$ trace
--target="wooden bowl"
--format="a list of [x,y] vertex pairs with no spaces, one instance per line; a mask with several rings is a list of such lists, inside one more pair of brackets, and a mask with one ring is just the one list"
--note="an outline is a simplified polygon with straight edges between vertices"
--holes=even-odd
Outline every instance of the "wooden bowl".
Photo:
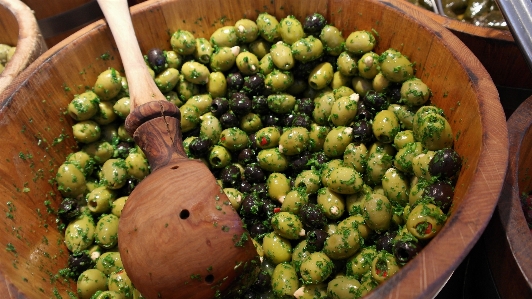
[[38,27],[36,19],[32,11],[23,3],[18,0],[0,0],[0,43],[7,44],[11,46],[18,46],[11,60],[6,66],[4,70],[0,75],[0,94],[14,79],[21,72],[32,62],[47,49]]
[[477,26],[446,17],[435,13],[422,7],[416,6],[405,0],[396,0],[394,1],[407,2],[408,6],[431,18],[451,31],[475,54],[491,76],[494,83],[498,86],[512,88],[527,89],[532,95],[532,72],[514,40],[510,31]]
[[[375,289],[367,298],[431,298],[438,293],[452,273],[467,255],[484,230],[494,210],[507,167],[508,147],[506,123],[495,85],[482,65],[462,42],[446,29],[405,3],[369,0],[346,1],[332,0],[286,1],[256,0],[224,1],[195,0],[156,0],[139,4],[132,8],[134,26],[143,52],[155,47],[168,48],[170,34],[179,28],[193,31],[195,35],[208,37],[219,24],[232,24],[242,17],[255,19],[260,12],[266,11],[280,18],[291,14],[300,19],[317,11],[346,33],[357,29],[375,30],[378,34],[377,54],[393,46],[416,62],[417,76],[425,81],[433,91],[433,102],[444,110],[455,135],[455,148],[463,158],[464,163],[456,188],[454,202],[449,219],[441,231],[422,252],[387,282]],[[51,179],[67,154],[77,150],[71,131],[72,119],[63,113],[74,95],[92,87],[99,73],[109,67],[123,69],[110,32],[104,21],[98,21],[77,32],[55,46],[38,59],[3,99],[5,106],[0,112],[2,121],[0,171],[0,192],[4,211],[12,216],[0,220],[0,247],[9,249],[0,256],[0,276],[10,290],[11,298],[43,298],[58,293],[66,297],[69,291],[75,290],[75,284],[53,276],[65,267],[68,253],[62,242],[62,234],[57,231],[54,213],[61,199]]]
[[532,234],[527,224],[520,201],[521,194],[532,192],[532,179],[530,175],[532,162],[532,96],[521,104],[508,121],[508,131],[510,144],[508,169],[498,205],[496,211],[486,231],[486,238],[489,242],[486,247],[495,282],[500,293],[503,298],[532,298]]
[[[48,47],[51,47],[83,27],[99,19],[104,17],[96,1],[92,0],[70,0],[66,1],[58,0],[21,0],[35,12],[35,16],[41,29],[43,36]],[[130,6],[147,0],[128,0]]]

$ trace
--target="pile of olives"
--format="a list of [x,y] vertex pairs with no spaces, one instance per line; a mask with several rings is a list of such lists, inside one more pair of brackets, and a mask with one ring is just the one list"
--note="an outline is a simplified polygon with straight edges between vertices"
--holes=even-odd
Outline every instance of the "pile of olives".
[[[405,55],[391,48],[380,53],[374,52],[378,34],[362,30],[345,35],[318,14],[310,15],[301,22],[291,15],[279,20],[267,13],[260,13],[256,20],[240,19],[234,25],[218,28],[209,39],[195,36],[187,30],[178,30],[171,36],[171,50],[151,49],[144,58],[157,85],[169,101],[180,108],[184,150],[190,158],[201,160],[209,167],[250,233],[262,261],[258,279],[241,298],[359,298],[392,276],[414,257],[442,229],[452,204],[454,185],[461,168],[461,158],[453,148],[453,132],[441,109],[430,104],[431,89],[415,75],[414,65]],[[101,73],[92,89],[75,96],[68,108],[68,114],[74,119],[73,134],[81,149],[68,157],[58,170],[56,180],[64,199],[58,214],[65,225],[65,242],[71,254],[69,261],[70,276],[78,278],[78,295],[82,298],[141,298],[122,268],[118,249],[117,228],[123,206],[132,190],[149,172],[149,166],[142,151],[123,128],[130,108],[127,80],[116,70],[111,68]]]
[[8,46],[10,45],[2,44],[0,42],[0,74],[2,73],[5,68],[6,65],[10,60],[14,54],[16,47]]

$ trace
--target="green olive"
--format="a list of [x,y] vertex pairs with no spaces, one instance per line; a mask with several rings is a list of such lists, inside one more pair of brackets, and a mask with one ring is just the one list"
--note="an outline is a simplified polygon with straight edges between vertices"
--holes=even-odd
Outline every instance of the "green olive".
[[357,254],[352,257],[347,261],[347,265],[346,274],[354,277],[360,279],[362,276],[370,271],[372,266],[372,263],[377,253],[374,247],[367,247],[360,250]]
[[[264,81],[267,88],[273,92],[282,92],[286,90],[291,87],[294,82],[294,77],[292,73],[287,71],[283,71],[275,68],[267,74]],[[273,64],[273,58],[271,55],[272,62]],[[268,97],[275,96],[277,95],[271,95]]]
[[372,81],[372,85],[373,89],[374,90],[378,93],[385,93],[390,85],[390,81],[384,77],[384,75],[380,72],[376,74]]
[[83,151],[89,154],[94,160],[97,164],[102,164],[106,161],[113,156],[114,150],[113,146],[108,142],[106,141],[95,141],[97,142],[90,143],[83,147]]
[[234,188],[224,188],[223,190],[226,195],[231,203],[232,207],[236,210],[238,210],[240,208],[242,200],[243,200],[244,196],[240,191]]
[[335,101],[331,110],[330,119],[331,123],[337,126],[346,126],[350,124],[355,118],[357,114],[358,109],[357,108],[357,104],[359,100],[359,95],[355,93],[350,94],[352,95],[347,96],[343,96]]
[[345,199],[346,207],[347,211],[350,216],[359,215],[363,215],[364,213],[364,204],[366,196],[372,192],[373,192],[372,188],[367,185],[363,185],[362,191],[357,194],[353,194],[346,196],[346,201]]
[[364,173],[366,169],[367,162],[368,156],[368,151],[366,147],[363,143],[358,144],[358,145],[354,143],[350,143],[346,148],[344,152],[343,159],[345,165],[353,168],[360,173]]
[[64,197],[74,198],[85,193],[86,191],[86,181],[85,176],[82,171],[82,169],[78,168],[75,164],[71,163],[63,163],[58,169],[56,176],[56,181],[58,185],[58,189]]
[[124,196],[117,199],[111,203],[111,213],[116,216],[119,217],[120,217],[124,206],[128,198],[127,196]]
[[109,68],[109,69],[99,74],[94,86],[94,91],[98,96],[101,101],[108,101],[114,98],[121,91],[122,87],[122,80],[121,76],[119,72],[113,68]]
[[266,56],[265,55],[269,54],[271,43],[259,37],[254,41],[249,44],[249,51],[256,55],[259,60],[263,60],[261,59]]
[[270,53],[267,53],[267,54],[263,56],[259,62],[259,64],[260,72],[265,76],[271,73],[275,68],[273,62],[272,57]]
[[291,264],[287,263],[281,263],[276,266],[274,271],[271,277],[271,284],[273,292],[277,298],[287,298],[289,295],[291,298],[298,288],[299,284],[297,277],[298,277],[295,268]]
[[130,98],[128,97],[121,97],[113,106],[114,112],[122,119],[124,119],[129,115],[131,107],[130,102],[131,104]]
[[334,93],[332,92],[325,92],[315,99],[315,105],[314,109],[312,113],[313,119],[318,125],[327,125],[329,120],[330,115],[335,101]]
[[259,61],[255,54],[254,54],[250,52],[240,52],[236,58],[236,64],[238,68],[243,75],[251,75],[256,73],[260,71],[259,65]]
[[181,68],[181,72],[186,80],[194,84],[202,85],[207,84],[210,73],[209,69],[204,65],[200,63],[193,61],[186,61]]
[[356,76],[352,78],[351,83],[352,86],[356,93],[357,93],[362,96],[366,95],[368,91],[373,89],[372,84],[372,82],[365,78],[360,76]]
[[344,87],[352,87],[352,77],[341,74],[339,71],[335,71],[337,72],[334,72],[332,82],[331,80],[330,86],[333,90]]
[[395,257],[391,254],[385,251],[382,251],[378,254],[377,254],[372,262],[372,266],[371,271],[372,276],[377,282],[381,283],[387,280],[399,271],[399,266]]
[[119,252],[115,251],[109,251],[102,254],[96,261],[96,269],[97,269],[107,275],[121,271],[123,268],[123,264]]
[[432,177],[429,170],[429,164],[431,160],[434,156],[435,155],[435,151],[427,151],[426,153],[422,153],[416,156],[412,159],[412,168],[414,173],[417,177],[427,179],[425,180],[430,180]]
[[308,203],[308,196],[306,192],[302,192],[301,190],[297,189],[288,192],[285,196],[282,203],[281,210],[283,212],[289,212],[295,215],[298,215],[301,207],[304,204]]
[[102,126],[108,125],[112,123],[117,119],[117,115],[114,111],[113,107],[113,103],[109,101],[104,101],[106,102],[100,102],[98,105],[98,111],[92,118],[95,122]]
[[364,216],[366,220],[367,225],[372,229],[376,231],[385,231],[390,227],[392,215],[392,208],[390,202],[386,196],[375,193],[371,193],[366,199],[364,204],[365,212]]
[[396,152],[397,152],[393,145],[389,143],[385,143],[378,141],[377,141],[372,144],[371,145],[368,150],[368,155],[374,154],[375,153],[379,153],[386,154],[390,156],[395,156]]
[[333,170],[339,167],[341,167],[345,166],[342,159],[335,159],[328,161],[321,170],[321,175],[320,180],[321,178],[321,182],[326,188],[329,184],[330,182],[330,176]]
[[405,145],[399,150],[395,156],[394,162],[394,166],[399,170],[405,173],[413,174],[413,158],[422,153],[423,149],[421,142],[412,142],[414,143],[409,143]]
[[79,121],[89,120],[92,117],[97,114],[98,110],[98,105],[100,101],[98,97],[93,91],[88,91],[81,94],[75,96],[73,100],[69,103],[68,108],[68,113],[74,120]]
[[211,105],[213,100],[211,95],[209,94],[197,94],[199,95],[194,95],[187,100],[185,104],[191,105],[197,108],[200,115],[202,115],[210,111]]
[[72,127],[73,138],[77,141],[85,144],[94,142],[100,139],[101,134],[101,130],[100,126],[97,122],[90,120],[82,121],[75,123]]
[[156,75],[154,80],[157,86],[162,93],[165,93],[170,91],[173,90],[178,83],[180,78],[178,70],[173,68],[166,68],[164,71]]
[[200,63],[204,64],[208,64],[210,61],[211,56],[214,50],[214,49],[210,42],[205,38],[200,37],[196,39],[196,47],[193,55]]
[[244,131],[240,129],[235,127],[236,128],[229,128],[222,131],[220,135],[220,144],[226,148],[231,151],[237,151],[247,147],[249,142],[248,135]]
[[395,136],[400,130],[399,120],[393,112],[388,110],[382,110],[377,113],[374,118],[373,123],[372,129],[375,136],[378,140],[384,143],[393,143]]
[[322,126],[312,122],[309,134],[309,150],[313,152],[321,151],[323,149],[323,145],[327,136],[330,130],[328,126]]
[[270,110],[277,113],[283,114],[288,113],[292,111],[296,103],[296,101],[295,97],[289,94],[279,93],[281,94],[277,94],[269,95],[267,99],[267,103]]
[[273,215],[271,219],[271,224],[274,232],[280,236],[287,239],[294,240],[299,239],[305,236],[305,231],[302,223],[298,216],[289,212],[281,211]]
[[[360,76],[366,79],[373,79],[379,72],[379,56],[375,53],[370,51],[366,53],[359,59],[357,63],[359,76]],[[372,90],[372,83],[368,82],[371,87]]]
[[385,173],[382,180],[382,186],[384,190],[386,197],[390,200],[392,204],[397,205],[404,207],[408,203],[410,186],[408,182],[404,176],[401,172],[394,168],[389,168]]
[[300,22],[294,15],[290,15],[280,20],[278,30],[282,40],[287,44],[291,45],[305,36],[302,24]]
[[347,38],[345,44],[345,50],[356,55],[361,55],[370,51],[372,51],[376,44],[376,40],[372,33],[368,31],[362,30],[364,31],[355,31],[351,33]]
[[214,145],[209,154],[209,158],[208,158],[210,166],[216,169],[220,169],[225,167],[231,163],[231,156],[227,149],[225,147],[218,145]]
[[67,158],[66,164],[71,164],[75,165],[78,169],[82,171],[84,176],[88,176],[93,173],[94,167],[94,161],[90,155],[83,151],[79,151],[69,155]]
[[168,66],[168,67],[178,69],[182,66],[184,60],[182,55],[177,53],[176,52],[172,50],[167,50],[169,51],[163,51],[166,58],[166,62]]
[[110,210],[112,201],[116,198],[115,191],[104,186],[100,186],[91,191],[87,196],[87,204],[88,208],[92,213],[97,214],[107,213]]
[[264,12],[259,14],[257,18],[256,23],[258,27],[260,36],[268,42],[272,42],[280,38],[280,34],[278,29],[279,27],[279,22],[276,17]]
[[240,43],[251,43],[258,39],[259,34],[259,30],[257,25],[254,20],[246,19],[241,19],[236,22],[234,26],[236,30],[236,34],[237,38]]
[[413,131],[416,140],[421,142],[424,148],[430,150],[434,151],[445,148],[451,147],[453,144],[453,134],[451,126],[443,116],[434,113],[430,113],[419,119],[414,124]]
[[327,284],[323,283],[318,283],[320,284],[313,284],[305,285],[299,288],[299,289],[292,295],[298,299],[308,299],[327,298]]
[[216,47],[211,57],[210,62],[210,66],[212,71],[219,71],[221,72],[229,70],[235,63],[237,55],[239,54],[239,49],[236,47]]
[[300,271],[302,282],[305,284],[316,284],[320,283],[324,281],[331,275],[333,271],[334,265],[330,258],[326,254],[322,252],[313,252],[308,255],[302,262],[300,266]]
[[345,227],[343,228],[338,228],[337,231],[329,235],[326,240],[322,251],[329,257],[336,260],[340,259],[344,259],[348,258],[352,256],[357,252],[360,247],[360,237],[358,231],[350,228]]
[[269,197],[278,201],[283,202],[285,196],[290,190],[290,182],[288,178],[282,173],[272,172],[268,177],[266,183]]
[[340,194],[330,190],[329,188],[322,188],[318,190],[317,203],[321,207],[325,214],[328,219],[335,220],[340,219],[343,215],[345,211],[345,201],[344,196]]
[[185,103],[184,105],[180,107],[181,115],[181,128],[182,132],[187,132],[192,130],[197,127],[200,122],[200,110],[196,106],[189,103]]
[[420,203],[412,209],[410,213],[406,222],[406,226],[409,232],[417,238],[424,240],[433,238],[441,229],[447,217],[441,210],[440,208],[433,204]]
[[278,42],[272,46],[270,52],[271,57],[272,61],[276,68],[286,71],[291,69],[295,64],[295,62],[290,45],[283,42]]
[[142,154],[135,152],[130,152],[126,158],[125,163],[127,167],[127,173],[128,177],[133,177],[140,181],[146,177],[150,171],[148,160]]
[[349,76],[356,76],[358,73],[357,57],[355,55],[348,52],[343,52],[338,56],[337,63],[338,70],[342,75]]
[[110,159],[106,161],[103,165],[99,174],[100,175],[100,179],[103,185],[110,189],[119,189],[124,186],[128,177],[128,166],[124,159],[119,158],[115,159]]
[[254,133],[263,128],[262,122],[261,119],[259,115],[254,113],[249,113],[240,118],[240,128],[245,132],[249,134],[250,134]]
[[266,234],[263,238],[262,245],[264,252],[265,257],[272,261],[273,263],[278,264],[291,261],[292,253],[292,247],[290,242],[286,239],[281,237],[273,232],[271,232]]
[[133,299],[134,286],[133,285],[125,270],[121,270],[121,271],[110,274],[108,280],[108,289],[127,299]]
[[341,31],[336,27],[331,25],[327,25],[323,27],[319,37],[323,44],[325,49],[326,53],[330,55],[337,56],[343,51],[345,40],[343,36]]
[[308,146],[310,137],[309,138],[309,133],[307,129],[303,127],[294,127],[286,129],[280,137],[279,142],[279,152],[280,152],[286,155],[293,155],[298,154],[306,150]]
[[393,143],[395,147],[399,150],[405,147],[407,144],[416,142],[412,130],[404,130],[399,132],[398,133],[394,138],[394,142]]
[[332,65],[328,62],[323,62],[314,67],[314,68],[309,75],[308,83],[310,87],[316,90],[320,90],[324,88],[330,84],[333,78],[334,71]]
[[225,95],[227,91],[227,81],[225,75],[221,72],[211,72],[208,79],[207,85],[207,90],[210,95],[214,98],[219,97],[221,97]]
[[328,187],[331,190],[341,194],[352,194],[356,193],[360,191],[363,185],[363,180],[361,174],[354,169],[349,167],[338,167],[332,171],[329,178]]
[[295,188],[299,188],[304,187],[304,190],[306,194],[313,194],[317,192],[321,186],[321,180],[319,174],[316,170],[311,169],[309,170],[304,170],[298,174],[294,182],[294,186]]
[[431,91],[427,85],[420,79],[414,77],[402,83],[401,90],[400,89],[401,97],[401,102],[408,106],[420,106],[426,103],[429,99],[431,95]]
[[312,36],[308,36],[300,39],[294,42],[291,46],[291,50],[293,54],[293,58],[301,62],[307,62],[312,61],[317,59],[323,55],[323,46],[322,41]]
[[297,272],[299,272],[302,261],[306,259],[310,254],[307,247],[307,240],[305,239],[299,242],[293,250],[292,254],[291,261],[292,266],[296,269]]
[[206,138],[211,140],[212,144],[217,144],[222,130],[222,126],[219,120],[211,113],[207,113],[199,117],[201,121],[200,128],[199,138]]
[[192,55],[196,49],[196,43],[194,35],[190,31],[180,29],[172,34],[170,41],[171,46],[173,50],[177,53],[181,55]]
[[95,235],[95,224],[91,216],[86,214],[81,214],[78,218],[74,220],[69,223],[65,230],[65,244],[70,252],[76,253],[84,250],[88,248],[93,243]]
[[98,221],[96,225],[95,236],[95,242],[103,248],[108,249],[115,247],[118,243],[118,226],[119,218],[112,214],[108,214],[102,216]]
[[341,229],[345,227],[357,230],[362,238],[367,239],[370,235],[372,233],[372,229],[367,225],[365,220],[363,216],[360,214],[356,214],[358,215],[353,215],[346,218],[339,222],[337,228]]
[[256,137],[256,142],[255,140],[256,146],[257,146],[263,149],[273,148],[278,146],[279,144],[280,136],[281,136],[278,128],[276,127],[266,127],[257,131],[255,135]]
[[338,157],[342,156],[345,150],[352,140],[352,134],[353,128],[349,127],[338,126],[330,130],[326,138],[323,146],[323,150],[326,156],[331,157]]
[[380,61],[380,67],[381,71],[385,78],[392,82],[403,82],[413,77],[414,75],[413,65],[406,56],[402,55],[400,52],[393,49],[389,49],[381,54]]
[[100,271],[96,269],[88,269],[81,273],[77,281],[77,293],[80,299],[90,299],[99,291],[103,291],[107,290],[107,278],[105,274]]

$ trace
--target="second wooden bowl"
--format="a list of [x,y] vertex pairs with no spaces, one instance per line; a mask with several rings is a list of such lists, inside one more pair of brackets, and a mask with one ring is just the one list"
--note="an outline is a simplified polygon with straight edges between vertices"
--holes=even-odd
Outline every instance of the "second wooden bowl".
[[[197,36],[209,37],[221,24],[233,24],[241,18],[256,19],[259,12],[268,12],[280,19],[291,14],[300,19],[317,11],[346,34],[354,30],[373,30],[378,33],[377,54],[393,47],[416,62],[417,76],[429,85],[433,91],[432,103],[443,109],[452,127],[455,138],[455,149],[463,157],[464,163],[456,187],[453,207],[446,225],[422,252],[392,277],[365,298],[431,298],[438,293],[452,273],[467,255],[484,230],[494,210],[507,167],[508,149],[506,122],[495,86],[486,70],[465,45],[445,28],[405,4],[390,1],[361,0],[353,1],[327,0],[294,1],[286,0],[250,0],[228,1],[192,0],[154,0],[137,5],[132,9],[134,25],[143,53],[154,47],[169,48],[170,33],[180,29],[190,30]],[[98,21],[81,30],[55,46],[38,59],[23,75],[18,86],[11,88],[0,101],[6,102],[0,113],[1,124],[0,139],[3,143],[0,152],[0,192],[4,209],[11,216],[0,220],[0,248],[9,249],[0,256],[0,286],[7,286],[11,298],[68,297],[69,292],[76,292],[75,283],[55,275],[66,266],[68,252],[63,243],[63,236],[57,229],[54,214],[61,200],[53,180],[56,171],[67,155],[78,148],[70,130],[74,121],[63,112],[74,96],[91,88],[100,72],[111,66],[121,71],[122,66],[110,32],[104,21]]]

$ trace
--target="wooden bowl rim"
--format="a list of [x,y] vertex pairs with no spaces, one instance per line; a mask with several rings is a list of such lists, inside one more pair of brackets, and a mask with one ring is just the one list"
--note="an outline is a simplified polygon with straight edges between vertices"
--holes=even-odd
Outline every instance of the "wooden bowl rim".
[[[404,267],[385,284],[380,286],[364,297],[368,299],[385,298],[398,298],[400,292],[392,289],[399,284],[416,281],[418,285],[422,284],[425,291],[416,298],[432,298],[439,292],[454,271],[467,255],[477,241],[484,230],[496,206],[506,172],[508,156],[508,142],[505,116],[495,87],[488,73],[472,53],[454,34],[437,22],[424,14],[412,9],[412,5],[404,1],[388,0],[369,0],[399,11],[407,18],[419,23],[427,30],[434,33],[441,41],[448,45],[452,42],[454,48],[446,47],[464,65],[473,63],[478,73],[467,70],[476,91],[480,115],[480,121],[483,129],[482,140],[479,151],[478,169],[472,177],[471,183],[467,188],[461,205],[474,212],[480,202],[488,207],[476,212],[476,217],[472,219],[459,211],[453,214],[444,229],[436,238],[453,236],[457,236],[461,239],[462,250],[449,252],[439,252],[437,246],[428,246],[413,260]],[[6,108],[16,92],[29,78],[33,74],[39,72],[44,63],[70,44],[93,30],[107,29],[107,25],[102,19],[85,27],[54,46],[37,59],[24,73],[16,86],[11,87],[9,97],[0,97],[0,111]],[[434,252],[443,253],[446,260],[453,260],[438,276],[434,281],[427,281],[422,278],[424,271],[432,271],[430,259]],[[152,0],[134,6],[130,9],[133,15],[162,6],[166,3],[174,0]],[[457,53],[467,53],[468,59],[463,58]],[[470,228],[460,231],[457,226]],[[496,120],[502,120],[503,126]],[[0,270],[0,282],[3,275]]]
[[37,21],[33,12],[26,4],[18,0],[0,0],[0,5],[12,13],[18,24],[18,40],[16,46],[17,48],[10,62],[6,64],[4,71],[0,75],[0,94],[5,90],[22,71],[41,54],[46,51],[47,47],[40,32]]
[[530,161],[520,161],[520,154],[524,140],[531,128],[532,124],[532,119],[530,116],[532,112],[532,96],[519,106],[508,120],[509,142],[510,146],[509,151],[509,156],[512,157],[509,161],[508,170],[498,205],[497,205],[499,217],[506,236],[511,253],[520,269],[521,273],[532,290],[532,257],[531,253],[532,245],[532,236],[524,215],[521,204],[521,197],[519,185],[520,180],[519,175],[519,167],[520,163],[526,163]]
[[470,35],[502,41],[506,42],[515,43],[514,38],[509,30],[496,29],[487,27],[477,26],[469,23],[463,22],[447,17],[437,14],[432,11],[428,10],[424,8],[411,3],[407,0],[394,0],[397,1],[406,2],[407,5],[419,11],[433,19],[448,29]]

